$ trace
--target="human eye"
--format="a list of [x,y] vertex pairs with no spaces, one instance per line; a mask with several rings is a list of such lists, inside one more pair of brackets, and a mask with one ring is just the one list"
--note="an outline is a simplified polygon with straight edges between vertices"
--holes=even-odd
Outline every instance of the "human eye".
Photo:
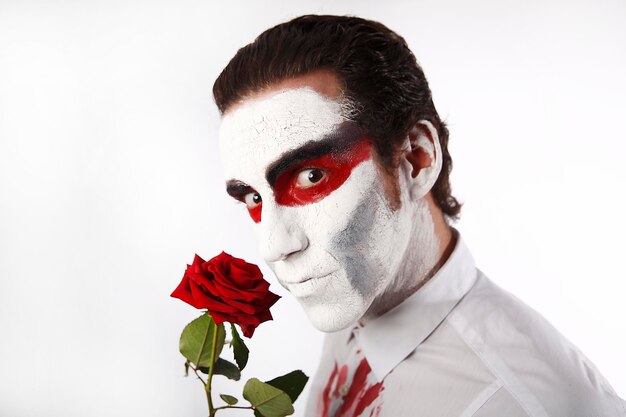
[[245,204],[248,211],[252,219],[257,223],[259,223],[261,219],[262,203],[261,195],[253,188],[249,185],[241,181],[233,179],[228,181],[226,189],[227,193],[233,198],[241,203]]
[[261,205],[262,201],[261,197],[259,193],[255,191],[251,191],[246,194],[242,197],[242,201],[247,205],[248,210],[252,210],[256,208]]
[[298,172],[298,173],[295,179],[295,187],[302,189],[311,187],[319,183],[327,177],[327,173],[323,170],[318,168],[307,168]]

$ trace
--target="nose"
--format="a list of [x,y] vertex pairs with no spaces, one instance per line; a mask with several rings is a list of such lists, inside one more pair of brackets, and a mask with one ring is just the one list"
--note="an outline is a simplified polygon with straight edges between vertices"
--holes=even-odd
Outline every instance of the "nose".
[[292,215],[288,212],[289,208],[280,206],[275,203],[268,204],[264,201],[260,225],[260,252],[266,262],[275,262],[287,259],[289,256],[302,251],[308,247],[308,241],[303,230],[297,223]]

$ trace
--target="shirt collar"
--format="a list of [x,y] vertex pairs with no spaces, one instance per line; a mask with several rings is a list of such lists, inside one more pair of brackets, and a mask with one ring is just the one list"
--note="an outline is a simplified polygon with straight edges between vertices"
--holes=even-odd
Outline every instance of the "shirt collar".
[[476,281],[476,272],[474,260],[469,250],[458,232],[454,230],[457,240],[452,253],[442,267],[418,290],[396,307],[379,317],[370,321],[363,326],[359,325],[347,332],[348,338],[355,336],[373,372],[380,381],[422,343],[445,318]]

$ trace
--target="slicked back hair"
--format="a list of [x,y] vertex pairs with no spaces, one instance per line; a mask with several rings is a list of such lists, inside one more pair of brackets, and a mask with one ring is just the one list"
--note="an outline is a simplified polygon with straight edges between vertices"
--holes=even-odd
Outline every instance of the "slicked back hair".
[[449,177],[452,167],[452,160],[448,150],[448,129],[437,113],[425,75],[403,38],[379,22],[348,16],[314,15],[304,15],[266,30],[251,43],[241,48],[220,74],[213,87],[214,99],[221,113],[243,100],[250,94],[261,91],[282,81],[319,70],[329,70],[338,76],[343,85],[344,93],[359,107],[355,114],[355,122],[371,136],[376,150],[386,168],[394,171],[394,155],[404,141],[411,127],[420,120],[429,120],[437,130],[442,151],[442,170],[431,192],[437,205],[448,218],[457,219],[462,205],[451,194]]

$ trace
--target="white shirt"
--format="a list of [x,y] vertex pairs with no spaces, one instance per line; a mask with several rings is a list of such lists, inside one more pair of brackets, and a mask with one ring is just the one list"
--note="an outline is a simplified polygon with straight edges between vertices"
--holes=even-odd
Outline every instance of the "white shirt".
[[395,308],[365,325],[327,334],[321,363],[313,381],[307,405],[306,417],[422,417],[626,417],[626,405],[591,362],[540,315],[515,297],[497,286],[475,267],[474,259],[459,235],[454,251],[441,269],[420,289]]

